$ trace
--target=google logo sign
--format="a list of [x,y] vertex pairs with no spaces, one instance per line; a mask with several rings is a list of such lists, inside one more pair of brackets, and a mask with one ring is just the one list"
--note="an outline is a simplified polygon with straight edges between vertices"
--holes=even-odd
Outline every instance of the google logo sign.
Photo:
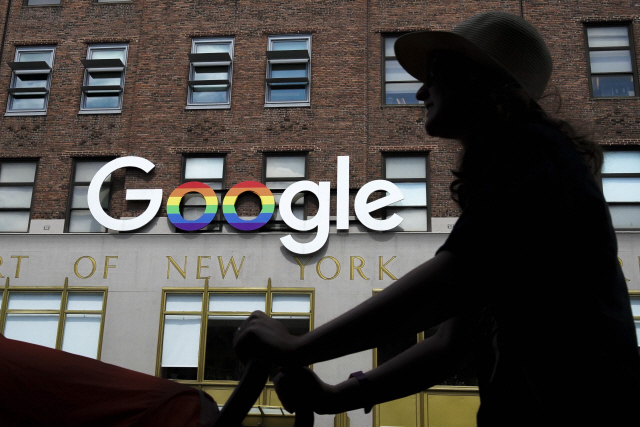
[[[284,223],[292,229],[300,231],[315,231],[316,235],[312,241],[301,242],[288,235],[279,240],[290,251],[299,254],[310,254],[322,248],[327,241],[329,234],[331,189],[330,182],[297,181],[286,188],[280,197],[279,213]],[[110,174],[121,168],[132,167],[140,169],[148,173],[154,168],[154,164],[143,158],[132,156],[117,158],[103,166],[94,176],[90,183],[87,195],[89,209],[95,220],[105,227],[116,231],[133,231],[147,224],[155,217],[161,206],[163,189],[126,189],[126,200],[149,200],[149,206],[142,214],[134,218],[117,219],[110,216],[104,211],[100,203],[100,188]],[[274,196],[264,184],[253,181],[245,181],[235,185],[227,192],[222,204],[222,212],[227,222],[236,229],[244,231],[257,230],[269,221],[274,214],[275,204]],[[214,191],[203,182],[186,182],[173,190],[167,201],[167,217],[177,228],[187,231],[199,230],[209,224],[215,217],[218,207],[218,200]],[[371,212],[400,201],[405,197],[395,184],[385,180],[374,180],[363,185],[357,192],[354,203],[354,212],[360,223],[371,230],[380,231],[392,230],[402,222],[402,218],[396,214],[384,219],[371,217]],[[338,156],[337,161],[336,200],[336,230],[349,230],[349,156]],[[292,213],[292,206],[295,196],[302,192],[312,192],[318,199],[318,210],[315,216],[307,219],[299,219]],[[235,205],[238,197],[245,192],[251,192],[260,197],[262,207],[259,215],[252,219],[241,219],[236,212]],[[201,194],[205,201],[205,211],[197,220],[187,220],[180,214],[180,204],[185,195],[193,192]],[[369,197],[376,192],[384,192],[386,196],[370,201]]]
[[[229,190],[223,201],[223,213],[226,221],[233,227],[239,230],[248,231],[255,230],[261,227],[271,219],[275,208],[275,198],[269,189],[261,183],[253,181],[245,181],[234,186]],[[214,219],[218,206],[218,202],[215,192],[207,185],[200,182],[188,182],[176,188],[169,197],[167,204],[167,213],[169,219],[177,228],[188,231],[198,230],[206,226]],[[262,206],[261,212],[256,218],[249,220],[240,219],[235,208],[235,203],[238,197],[244,192],[251,192],[259,196]],[[205,210],[201,217],[196,220],[190,221],[183,218],[179,210],[180,203],[183,197],[189,192],[196,192],[203,196],[206,205]]]

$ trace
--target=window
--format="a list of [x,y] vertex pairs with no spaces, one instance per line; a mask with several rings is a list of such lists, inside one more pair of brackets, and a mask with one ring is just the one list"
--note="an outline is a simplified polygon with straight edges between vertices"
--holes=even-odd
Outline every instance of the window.
[[311,35],[289,35],[287,36],[270,36],[268,40],[266,88],[265,106],[308,106],[310,101],[310,67]]
[[402,68],[396,58],[394,48],[395,41],[402,35],[394,34],[396,35],[388,35],[383,37],[384,43],[384,59],[383,88],[384,104],[389,105],[422,104],[423,102],[418,100],[415,96],[422,83],[411,76]]
[[[405,426],[426,427],[434,425],[445,425],[453,419],[457,421],[455,425],[466,426],[476,425],[476,416],[480,401],[479,397],[477,376],[470,364],[461,369],[455,374],[433,387],[399,399],[375,405],[372,412],[373,416],[373,427],[390,426]],[[397,337],[395,341],[387,343],[373,350],[373,368],[379,366],[408,349],[414,345],[427,339],[437,331],[437,326],[424,332]],[[382,290],[374,290],[374,296]]]
[[124,86],[125,69],[127,60],[128,44],[106,44],[104,45],[90,45],[87,54],[87,59],[82,61],[85,68],[80,114],[115,113],[120,113],[121,109]]
[[[203,382],[212,381],[239,381],[241,372],[241,365],[232,348],[232,342],[234,334],[243,321],[255,310],[261,310],[283,323],[289,332],[295,335],[300,335],[312,329],[313,291],[308,289],[248,290],[236,289],[196,290],[163,290],[163,312],[161,330],[161,353],[157,374],[163,378]],[[203,306],[203,295],[206,299]]]
[[231,90],[232,67],[234,40],[230,38],[193,39],[191,53],[189,57],[191,61],[189,75],[187,109],[205,108],[229,108],[230,104]]
[[605,151],[602,172],[602,179],[603,191],[605,198],[608,203],[614,228],[619,229],[640,229],[640,151]]
[[30,211],[32,203],[34,184],[37,168],[37,161],[31,160],[0,160],[0,232],[28,232],[30,221]]
[[636,78],[635,58],[633,46],[633,37],[631,37],[631,26],[627,23],[617,25],[587,26],[586,32],[589,60],[591,84],[591,93],[593,97],[629,97],[636,96]]
[[[68,232],[105,232],[106,230],[103,226],[94,219],[89,209],[87,199],[87,194],[90,182],[96,172],[108,162],[107,160],[79,160],[75,162],[70,194],[70,200],[66,227]],[[102,187],[100,193],[100,201],[103,209],[108,212],[110,193],[111,175],[109,175]]]
[[[287,154],[280,153],[276,154],[266,154],[264,160],[264,183],[270,189],[274,196],[276,206],[271,220],[265,225],[265,229],[284,229],[288,228],[281,217],[278,206],[279,206],[281,196],[285,189],[295,182],[307,179],[307,158],[306,154]],[[292,208],[293,214],[300,219],[305,219],[305,198],[304,193],[300,193],[295,196]]]
[[[221,156],[211,157],[184,157],[182,183],[194,181],[205,183],[214,190],[218,199],[218,208],[214,220],[208,225],[200,230],[204,231],[221,230],[222,220],[222,204],[224,183],[225,157]],[[196,220],[204,214],[206,206],[204,197],[197,193],[189,193],[183,196],[181,210],[183,218],[190,221]]]
[[46,5],[59,5],[61,2],[61,0],[25,0],[24,4],[29,6]]
[[630,299],[633,317],[635,325],[637,338],[640,347],[640,291],[630,291]]
[[51,46],[39,46],[37,47],[17,47],[15,55],[15,62],[8,63],[12,71],[6,115],[42,115],[46,114],[55,49]]
[[429,231],[429,213],[427,208],[428,160],[427,155],[401,155],[389,154],[384,157],[384,178],[396,184],[404,195],[404,199],[390,205],[386,209],[386,217],[396,213],[402,217],[404,221],[394,230],[399,231]]
[[107,290],[103,288],[6,288],[0,294],[0,306],[4,312],[0,319],[4,319],[4,323],[0,325],[0,331],[8,338],[53,348],[96,359],[100,358],[102,334]]

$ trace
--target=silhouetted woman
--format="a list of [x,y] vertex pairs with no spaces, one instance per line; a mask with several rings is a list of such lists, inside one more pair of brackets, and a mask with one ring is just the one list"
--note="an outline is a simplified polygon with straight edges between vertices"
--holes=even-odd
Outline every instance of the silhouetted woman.
[[[603,162],[599,146],[575,133],[567,123],[550,118],[537,103],[552,72],[552,59],[538,31],[518,16],[492,11],[469,18],[450,32],[425,32],[402,36],[394,47],[401,66],[424,83],[416,96],[425,102],[427,134],[461,141],[464,152],[451,189],[463,212],[438,254],[374,297],[332,321],[299,338],[289,335],[281,324],[259,312],[253,314],[237,333],[236,348],[241,358],[269,357],[288,369],[276,385],[285,409],[309,408],[319,413],[336,413],[370,406],[421,391],[443,380],[471,359],[478,370],[481,404],[477,419],[480,426],[603,425],[640,425],[637,408],[640,397],[640,362],[627,289],[617,258],[617,244],[606,202],[594,178]],[[438,332],[377,368],[336,385],[325,384],[309,370],[296,368],[374,347],[440,324]]]

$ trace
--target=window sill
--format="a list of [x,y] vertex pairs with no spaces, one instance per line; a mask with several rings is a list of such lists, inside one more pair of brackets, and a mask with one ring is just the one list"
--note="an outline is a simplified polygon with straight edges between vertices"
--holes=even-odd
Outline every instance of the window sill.
[[310,102],[307,102],[303,103],[266,103],[264,104],[264,108],[278,108],[287,107],[285,108],[294,107],[310,107]]
[[594,101],[605,100],[636,100],[640,99],[640,96],[628,96],[624,97],[623,96],[619,97],[590,97],[590,100]]
[[424,104],[420,104],[383,104],[379,107],[384,108],[424,108]]
[[7,112],[3,115],[6,117],[13,116],[46,116],[46,111],[34,111],[30,112],[24,111],[26,112]]
[[199,110],[218,109],[231,109],[231,108],[230,104],[216,105],[211,104],[213,105],[187,105],[184,110]]
[[114,109],[112,110],[81,110],[77,113],[80,115],[85,115],[104,114],[121,114],[122,110],[120,109]]
[[31,8],[50,7],[62,7],[62,4],[60,3],[56,3],[58,4],[47,4],[31,5],[23,4],[23,7],[26,8]]

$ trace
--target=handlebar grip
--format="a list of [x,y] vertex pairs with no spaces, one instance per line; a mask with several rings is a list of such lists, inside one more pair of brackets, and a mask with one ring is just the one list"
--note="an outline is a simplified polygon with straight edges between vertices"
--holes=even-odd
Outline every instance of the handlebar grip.
[[246,365],[239,383],[225,404],[218,417],[212,427],[239,427],[251,408],[258,398],[267,381],[271,364],[270,362],[258,359],[252,359]]
[[[242,422],[260,395],[267,381],[271,365],[269,361],[258,359],[252,359],[247,364],[238,385],[222,409],[218,417],[215,421],[212,427],[240,427]],[[314,421],[314,415],[312,411],[307,412],[303,411],[296,414],[296,418],[294,427],[313,427]]]

